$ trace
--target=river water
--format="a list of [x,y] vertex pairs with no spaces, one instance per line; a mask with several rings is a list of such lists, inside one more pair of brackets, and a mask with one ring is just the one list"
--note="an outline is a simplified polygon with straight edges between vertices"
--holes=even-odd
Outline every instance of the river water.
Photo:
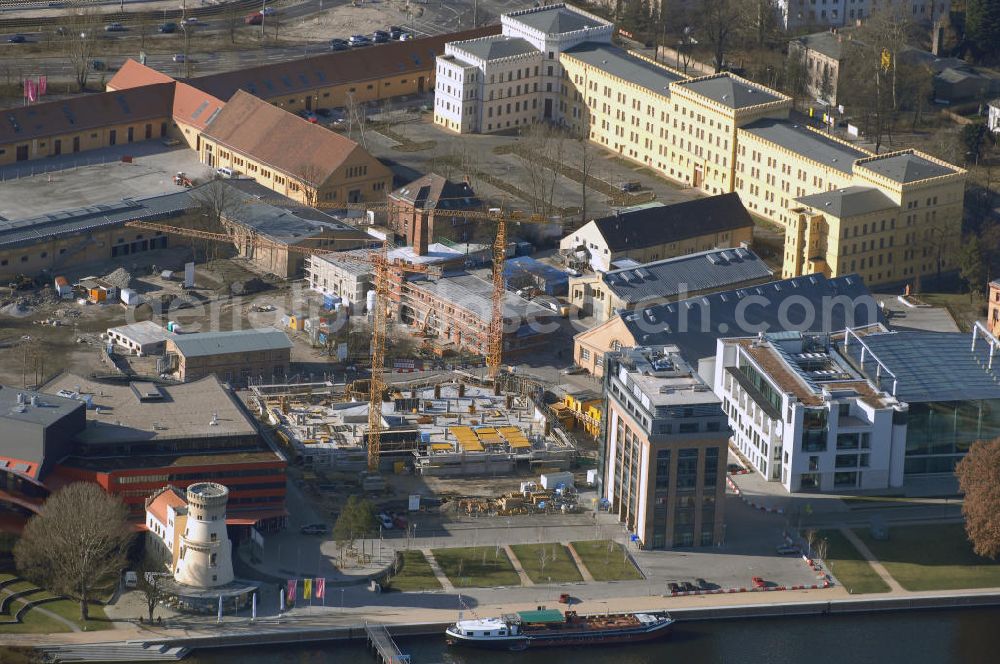
[[[411,655],[413,664],[633,664],[944,664],[1000,664],[1000,609],[903,612],[887,614],[715,621],[679,623],[672,636],[658,643],[600,647],[544,649],[519,653],[496,652],[448,648],[442,638],[424,637],[399,640],[402,650]],[[376,664],[376,659],[361,642],[292,647],[245,648],[217,652],[205,651],[188,661],[198,664]]]

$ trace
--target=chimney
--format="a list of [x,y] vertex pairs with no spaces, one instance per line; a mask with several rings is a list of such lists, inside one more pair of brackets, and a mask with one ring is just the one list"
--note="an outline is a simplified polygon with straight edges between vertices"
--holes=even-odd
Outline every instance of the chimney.
[[420,256],[426,255],[428,250],[428,237],[429,231],[428,214],[419,212],[414,217],[413,238],[412,243],[415,255]]

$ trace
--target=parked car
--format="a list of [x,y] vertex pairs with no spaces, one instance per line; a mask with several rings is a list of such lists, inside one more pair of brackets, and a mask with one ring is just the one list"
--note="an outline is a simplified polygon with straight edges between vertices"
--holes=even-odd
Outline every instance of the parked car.
[[6,39],[10,43],[22,43],[26,42],[26,37],[21,34],[15,34]]
[[799,555],[801,551],[798,546],[790,545],[781,545],[776,548],[776,552],[780,555]]
[[363,35],[353,35],[348,39],[349,47],[359,47],[366,46],[370,45],[371,41],[367,36]]
[[272,7],[264,7],[261,13],[264,16],[271,16],[276,14],[278,12]]
[[323,535],[328,533],[328,529],[325,523],[314,523],[312,524],[308,524],[301,527],[300,532],[307,535]]
[[701,578],[697,578],[694,582],[699,589],[704,590],[711,589],[708,583],[705,579]]
[[263,21],[263,16],[260,12],[256,12],[245,16],[244,21],[245,25],[261,25]]
[[317,108],[315,111],[316,115],[325,119],[333,117],[333,111],[328,108]]
[[306,110],[302,110],[297,114],[301,117],[311,123],[318,123],[318,119],[315,113],[311,111]]
[[410,40],[414,38],[413,34],[408,32],[404,32],[398,37],[399,41],[405,41]]
[[668,589],[670,593],[675,593],[680,592],[680,588],[678,584],[675,582],[671,582],[669,583],[668,584]]
[[372,41],[375,43],[385,43],[390,40],[390,36],[387,32],[380,30],[375,30],[372,35]]
[[690,582],[685,581],[680,583],[681,589],[686,592],[690,592],[698,590],[696,586]]
[[388,31],[390,38],[397,41],[403,32],[402,28],[398,26],[389,26]]
[[95,59],[91,61],[91,69],[98,71],[103,71],[107,69],[107,65],[104,61]]
[[138,583],[138,577],[136,572],[128,569],[125,573],[125,586],[128,588],[133,588],[137,587]]
[[171,34],[177,31],[177,24],[173,22],[166,22],[158,26],[158,32],[165,34]]
[[231,168],[225,167],[221,167],[216,169],[216,173],[223,178],[229,178],[231,179],[236,177],[235,172]]
[[618,187],[621,191],[626,192],[630,192],[639,191],[641,188],[641,183],[634,181],[628,181],[619,183]]
[[184,53],[173,54],[172,58],[173,62],[178,63],[182,63],[186,62],[186,57]]
[[193,26],[201,24],[197,17],[187,17],[182,20],[181,23],[182,26]]
[[581,374],[586,372],[587,370],[577,365],[574,365],[563,369],[559,372],[563,375],[576,375]]
[[347,50],[350,46],[346,40],[338,38],[335,38],[330,40],[330,46],[331,50],[338,51]]
[[68,28],[64,26],[59,26],[61,27],[56,28],[55,33],[56,35],[61,36],[65,36],[69,34],[69,32]]
[[118,22],[108,23],[104,28],[106,32],[116,32],[125,31],[126,29],[124,25]]
[[385,530],[389,530],[393,528],[392,519],[388,515],[384,513],[380,513],[377,518],[380,523]]
[[407,518],[402,515],[398,514],[394,515],[392,521],[395,528],[406,529],[408,524]]
[[766,583],[763,578],[755,575],[752,579],[752,587],[756,589],[761,589],[766,587]]

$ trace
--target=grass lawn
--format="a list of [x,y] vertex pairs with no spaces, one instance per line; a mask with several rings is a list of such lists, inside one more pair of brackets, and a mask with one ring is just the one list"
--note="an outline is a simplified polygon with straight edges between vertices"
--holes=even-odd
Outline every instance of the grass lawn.
[[912,591],[975,588],[1000,587],[1000,564],[975,555],[966,536],[963,524],[935,524],[890,528],[888,541],[873,540],[866,529],[855,530],[858,536],[863,540],[889,572],[905,589]]
[[[539,584],[546,583],[556,583],[582,581],[582,576],[566,547],[557,543],[550,544],[535,544],[511,545],[512,550],[520,562],[525,572],[532,581]],[[541,560],[544,554],[545,560],[544,567]]]
[[623,550],[620,544],[609,540],[596,540],[572,542],[572,545],[593,577],[597,581],[636,580],[644,578],[628,557],[623,556]]
[[70,632],[66,625],[36,611],[32,610],[27,612],[22,623],[18,624],[6,624],[0,625],[0,634],[46,633]]
[[458,548],[434,549],[433,554],[440,567],[455,587],[479,587],[520,586],[520,580],[504,550],[493,547],[466,547]]
[[[64,599],[43,604],[40,607],[74,622],[81,627],[85,626],[88,631],[104,630],[113,628],[113,623],[107,619],[103,606],[94,603],[90,604],[88,613],[89,617],[85,625],[80,619],[80,607],[78,602]],[[37,612],[33,610],[28,612],[28,616]]]
[[889,592],[890,588],[858,551],[852,543],[838,530],[823,530],[818,533],[818,539],[827,539],[829,547],[825,563],[843,587],[852,593],[856,594]]
[[391,578],[390,585],[391,590],[408,591],[440,590],[441,586],[424,555],[420,550],[409,550],[401,552],[402,566],[398,574]]

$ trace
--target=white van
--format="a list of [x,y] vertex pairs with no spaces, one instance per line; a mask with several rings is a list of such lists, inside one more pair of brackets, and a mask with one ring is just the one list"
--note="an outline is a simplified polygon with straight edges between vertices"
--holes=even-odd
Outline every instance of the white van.
[[221,167],[216,170],[217,174],[224,178],[235,178],[236,176],[235,172],[231,168],[225,167]]

